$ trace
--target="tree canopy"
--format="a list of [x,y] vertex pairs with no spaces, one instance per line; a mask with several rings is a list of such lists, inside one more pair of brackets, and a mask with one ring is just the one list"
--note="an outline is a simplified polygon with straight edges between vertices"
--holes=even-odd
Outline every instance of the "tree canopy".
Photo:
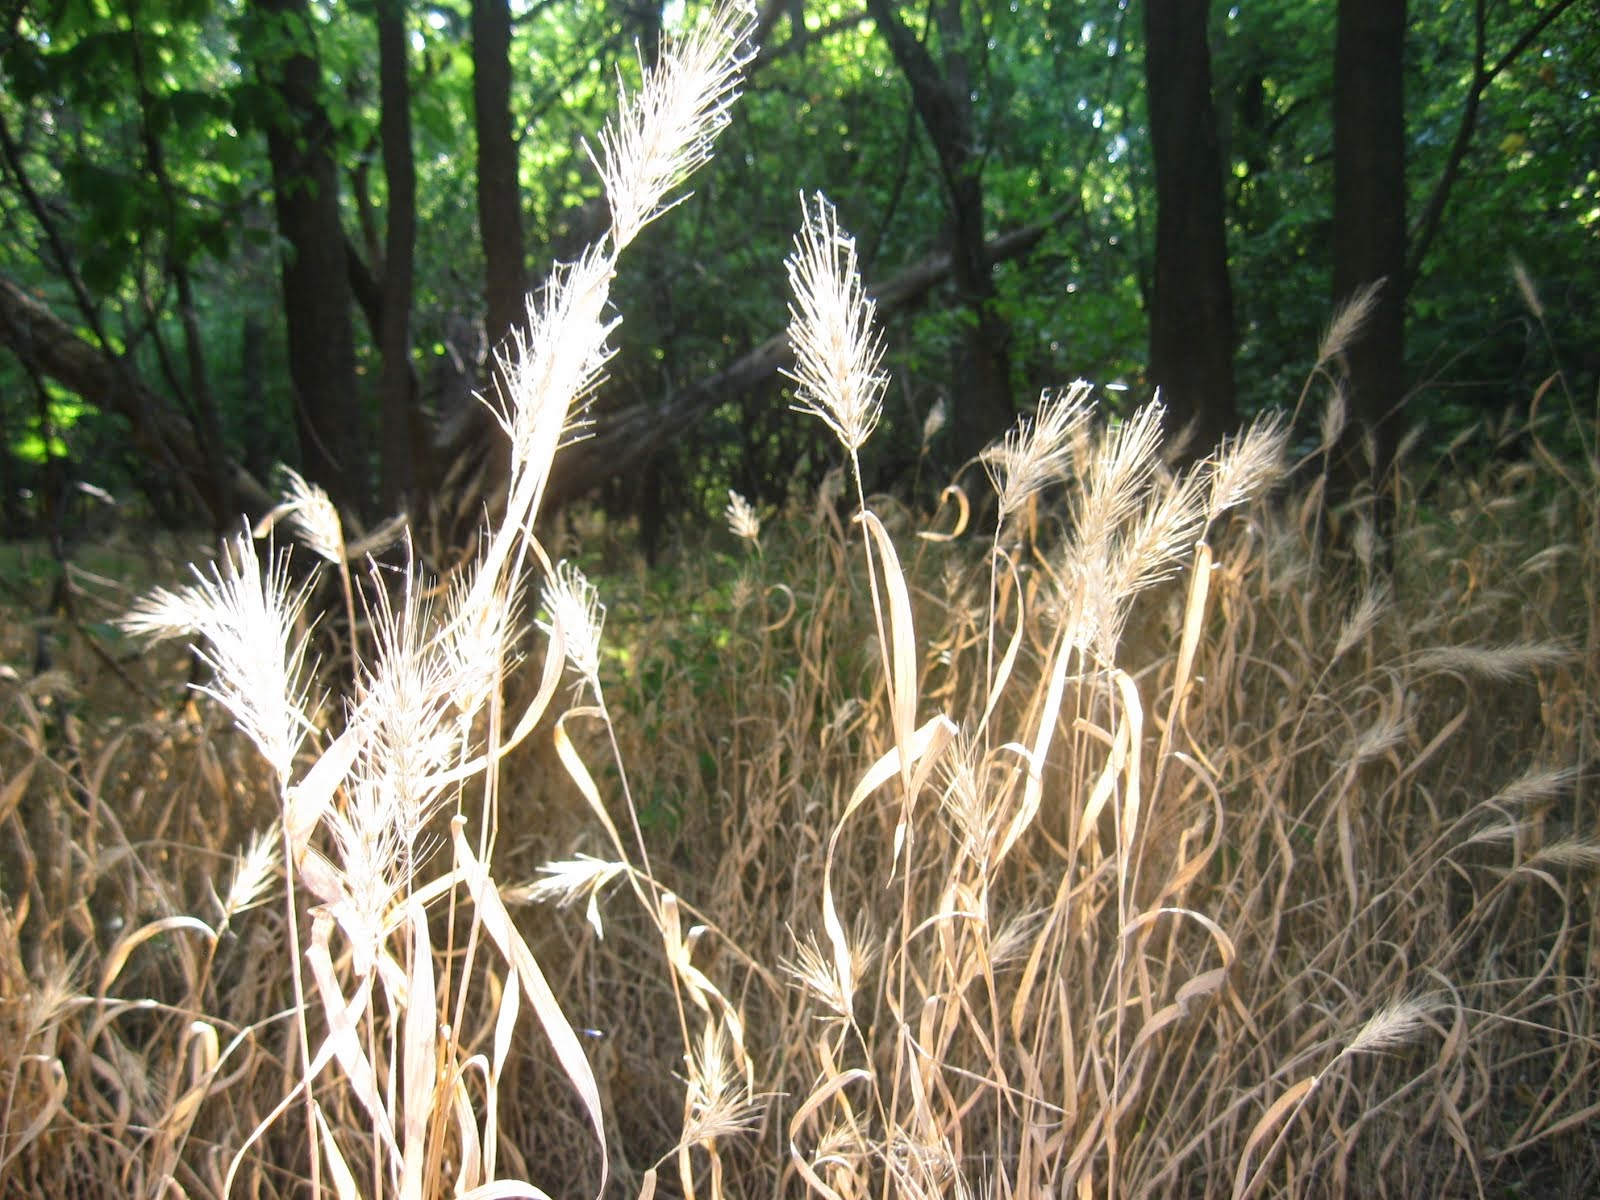
[[[265,504],[277,462],[303,468],[356,515],[377,520],[403,502],[437,524],[475,516],[496,485],[495,428],[471,393],[493,388],[495,343],[516,325],[523,288],[582,247],[599,226],[601,191],[585,137],[667,32],[695,18],[696,4],[526,0],[247,0],[34,0],[0,29],[0,420],[4,531],[14,536],[60,521],[74,483],[91,483],[166,520],[229,523]],[[645,519],[719,511],[729,486],[769,502],[818,480],[830,458],[786,404],[783,263],[806,193],[825,192],[857,239],[864,273],[878,296],[896,380],[868,473],[890,487],[918,460],[925,417],[942,400],[953,418],[931,447],[937,466],[954,472],[1045,389],[1085,376],[1132,402],[1201,356],[1232,396],[1201,401],[1208,435],[1265,406],[1292,405],[1336,300],[1375,268],[1355,258],[1369,231],[1335,215],[1341,135],[1379,136],[1370,115],[1340,126],[1339,71],[1388,67],[1355,34],[1361,4],[1276,0],[1210,6],[1208,24],[1182,33],[1209,45],[1210,77],[1175,83],[1161,36],[1174,6],[1123,0],[761,0],[756,53],[736,118],[693,196],[646,232],[614,298],[627,327],[593,410],[596,444],[572,456],[558,497],[589,491]],[[1398,30],[1400,191],[1370,198],[1405,242],[1386,286],[1405,337],[1376,370],[1402,404],[1397,421],[1449,435],[1528,398],[1559,365],[1581,395],[1595,388],[1597,303],[1588,268],[1600,230],[1600,34],[1572,0],[1452,0],[1411,8]],[[1180,324],[1189,284],[1176,256],[1216,234],[1233,315],[1170,361],[1150,335],[1166,278]],[[1196,208],[1206,232],[1161,234],[1187,192],[1179,167],[1219,182],[1220,210]],[[1179,101],[1151,128],[1164,83],[1210,102]],[[1181,165],[1174,156],[1203,145],[1211,157]]]

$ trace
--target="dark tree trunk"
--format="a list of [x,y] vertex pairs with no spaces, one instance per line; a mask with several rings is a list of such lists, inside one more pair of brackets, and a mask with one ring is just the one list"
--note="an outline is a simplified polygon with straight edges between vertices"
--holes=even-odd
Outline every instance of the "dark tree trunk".
[[[22,461],[12,453],[0,453],[0,539],[19,539],[25,536],[25,516],[22,504],[22,478],[18,469]],[[8,446],[12,443],[14,435],[8,424],[6,406],[0,405],[0,443]]]
[[662,8],[664,0],[643,0],[628,10],[628,20],[634,27],[634,37],[640,53],[647,68],[653,68],[659,63],[664,33]]
[[305,48],[276,53],[270,48],[307,45],[312,32],[307,0],[255,0],[257,9],[281,29],[282,36],[258,38],[256,71],[281,102],[281,111],[266,131],[279,233],[286,243],[281,271],[297,432],[305,473],[346,510],[360,514],[370,507],[366,439],[356,381],[353,325],[330,122],[320,100],[320,66]]
[[[264,304],[252,302],[246,304],[240,320],[239,398],[243,412],[264,412],[268,401],[266,340],[268,335],[268,311]],[[267,446],[257,438],[244,439],[243,448],[245,469],[260,479],[268,478],[272,467]]]
[[380,128],[388,197],[379,339],[382,364],[380,380],[380,492],[386,512],[401,510],[415,485],[411,430],[415,396],[415,379],[411,367],[409,320],[413,294],[416,180],[412,144],[404,0],[379,0],[377,11],[381,105]]
[[1357,340],[1346,351],[1349,416],[1335,482],[1345,495],[1360,481],[1369,479],[1380,485],[1392,463],[1398,435],[1400,404],[1405,391],[1404,320],[1406,299],[1405,128],[1403,85],[1406,8],[1404,0],[1340,0],[1334,69],[1334,300],[1339,304],[1360,288],[1382,279],[1383,285],[1375,310]]
[[973,317],[968,329],[963,378],[957,378],[958,396],[952,407],[951,436],[959,455],[975,454],[1008,428],[1015,412],[1010,389],[1010,329],[997,310],[992,265],[985,246],[982,162],[974,127],[973,83],[965,49],[969,35],[962,19],[960,0],[936,0],[934,11],[944,58],[941,66],[903,20],[891,0],[867,0],[867,8],[910,86],[916,111],[935,151],[949,212],[952,274],[960,301]]
[[1169,432],[1190,431],[1188,454],[1208,454],[1219,438],[1237,426],[1234,372],[1235,326],[1227,257],[1223,191],[1224,177],[1212,97],[1206,4],[1196,0],[1146,0],[1144,10],[1147,92],[1157,203],[1154,286],[1150,306],[1150,374],[1166,405]]
[[[140,106],[140,133],[148,170],[161,196],[165,238],[164,253],[166,269],[175,286],[188,372],[187,399],[197,438],[213,470],[212,486],[224,515],[217,532],[237,520],[226,470],[222,424],[210,382],[192,281],[186,259],[181,255],[178,223],[180,203],[167,170],[163,145],[151,120],[156,103],[147,80],[139,4],[129,0],[131,35],[128,42],[133,75]],[[174,387],[181,399],[185,389]]]
[[471,10],[474,74],[473,85],[477,142],[477,201],[480,235],[486,262],[486,333],[491,350],[499,346],[510,330],[525,319],[526,289],[517,148],[513,135],[510,105],[510,16],[507,0],[473,0]]

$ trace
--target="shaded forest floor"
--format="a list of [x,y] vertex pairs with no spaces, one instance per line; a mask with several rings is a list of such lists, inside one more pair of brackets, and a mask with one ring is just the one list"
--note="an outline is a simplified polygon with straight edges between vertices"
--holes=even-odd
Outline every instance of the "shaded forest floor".
[[[1188,565],[1127,602],[1115,655],[1067,654],[1063,572],[1076,532],[1048,500],[998,538],[922,539],[951,518],[869,497],[900,559],[870,584],[859,531],[827,495],[769,514],[745,542],[721,531],[684,537],[660,569],[635,564],[599,516],[570,515],[549,535],[550,556],[584,563],[608,608],[598,669],[608,717],[580,708],[559,722],[619,826],[638,825],[645,906],[620,874],[571,882],[579,854],[616,857],[546,723],[502,767],[493,873],[592,1062],[610,1140],[611,1195],[661,1194],[862,1196],[1024,1194],[1068,1180],[1098,1196],[1581,1196],[1600,1188],[1599,825],[1594,769],[1600,721],[1600,522],[1594,462],[1548,454],[1459,476],[1401,479],[1391,576],[1359,509],[1332,516],[1316,490],[1254,504],[1211,530],[1199,575]],[[111,624],[149,584],[179,582],[182,550],[139,535],[96,548],[70,576],[74,615],[39,618],[49,581],[8,552],[0,703],[0,1195],[219,1195],[241,1149],[236,1196],[306,1195],[310,1176],[304,1108],[291,1104],[245,1145],[301,1077],[275,786],[248,739],[189,684],[199,679],[184,645],[138,648]],[[557,1196],[593,1195],[600,1179],[593,1134],[538,1029],[519,1029],[501,1065],[495,1015],[505,973],[480,955],[464,1053],[493,1059],[499,1125],[475,1129],[503,1166]],[[903,576],[921,721],[942,710],[960,727],[943,766],[903,792],[857,786],[899,741],[900,660],[886,670],[873,605],[893,603],[892,575]],[[331,1071],[317,1092],[325,1121],[370,1195],[371,1110]],[[544,650],[531,628],[502,698],[513,715],[536,687]],[[438,1194],[447,1194],[471,1139],[460,1125],[440,1136]],[[465,961],[442,948],[462,916],[432,911],[440,975]],[[349,660],[333,627],[317,645],[325,671]],[[685,1003],[683,961],[714,989]],[[429,832],[432,858],[449,858],[445,816]],[[481,1105],[489,1067],[458,1085]],[[661,933],[667,894],[684,940]]]

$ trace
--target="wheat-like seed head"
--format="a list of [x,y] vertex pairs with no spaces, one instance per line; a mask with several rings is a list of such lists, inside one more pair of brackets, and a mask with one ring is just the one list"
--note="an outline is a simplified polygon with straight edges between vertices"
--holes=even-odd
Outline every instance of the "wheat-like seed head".
[[1392,597],[1387,583],[1379,581],[1368,588],[1345,622],[1330,657],[1330,661],[1339,659],[1350,649],[1368,636],[1391,605]]
[[945,428],[947,421],[947,405],[944,397],[939,397],[930,408],[924,419],[921,435],[921,445],[924,450],[930,445],[934,437]]
[[1522,837],[1532,829],[1532,824],[1525,822],[1501,822],[1496,824],[1485,826],[1474,831],[1460,843],[1464,846],[1498,845],[1513,843]]
[[1570,766],[1561,768],[1531,768],[1499,790],[1489,803],[1527,808],[1549,800],[1573,788],[1582,777],[1580,768]]
[[1559,666],[1572,658],[1573,652],[1569,646],[1558,642],[1529,642],[1497,646],[1449,645],[1426,650],[1415,656],[1410,664],[1417,673],[1443,672],[1504,682],[1524,677],[1538,670]]
[[1350,768],[1375,760],[1401,744],[1405,739],[1410,727],[1410,721],[1404,713],[1395,709],[1386,709],[1369,725],[1358,733],[1347,745],[1342,761]]
[[1002,516],[1016,512],[1031,495],[1067,474],[1075,438],[1092,412],[1091,384],[1078,379],[1063,392],[1043,391],[1032,421],[1022,420],[1001,442],[986,449],[981,456],[998,495]]
[[884,348],[873,328],[874,303],[865,298],[859,277],[854,239],[840,230],[834,206],[818,193],[811,208],[803,202],[804,223],[786,265],[793,295],[789,333],[796,360],[794,369],[785,373],[798,385],[793,408],[820,417],[850,452],[858,450],[872,433],[881,415],[881,398],[888,380],[879,370]]
[[1417,1039],[1428,1028],[1428,1018],[1445,1006],[1444,998],[1429,995],[1413,997],[1391,1003],[1373,1014],[1346,1046],[1342,1054],[1379,1053],[1399,1048]]
[[1257,417],[1243,435],[1225,438],[1215,460],[1206,517],[1209,521],[1276,484],[1283,477],[1290,430],[1281,413],[1274,411]]
[[604,180],[611,209],[613,254],[627,246],[642,228],[680,201],[666,202],[667,195],[710,159],[715,138],[729,122],[729,111],[753,51],[748,47],[756,16],[754,4],[725,2],[684,36],[667,39],[655,66],[644,69],[640,90],[630,96],[619,80],[620,110],[599,136],[600,153],[589,152]]
[[1119,540],[1108,577],[1108,587],[1126,609],[1127,599],[1172,577],[1190,553],[1205,521],[1207,480],[1198,468],[1176,479],[1162,480],[1138,517]]
[[453,576],[446,591],[446,615],[440,635],[439,653],[451,668],[448,686],[451,700],[462,722],[469,723],[488,701],[514,656],[512,649],[521,608],[516,582],[502,579],[493,587],[477,593],[477,604],[470,603],[475,593],[471,583],[482,562]]
[[[1167,552],[1162,547],[1188,523],[1197,493],[1192,485],[1163,510],[1159,502],[1153,510],[1146,507],[1157,468],[1163,408],[1154,401],[1117,426],[1091,436],[1084,427],[1070,438],[1078,486],[1070,497],[1073,536],[1065,548],[1059,574],[1066,610],[1077,612],[1079,621],[1070,636],[1078,648],[1096,647],[1106,658],[1118,639],[1132,594],[1124,590],[1148,568],[1159,574]],[[1141,556],[1159,553],[1159,557],[1141,563]]]
[[1338,382],[1328,390],[1328,395],[1319,422],[1319,452],[1327,453],[1336,445],[1345,428],[1348,418],[1347,403],[1343,382]]
[[756,512],[746,499],[739,492],[729,489],[729,504],[725,513],[729,529],[736,537],[755,543],[759,542],[761,524]]
[[511,441],[513,478],[529,472],[541,477],[547,473],[559,446],[585,429],[584,406],[601,380],[604,367],[612,353],[606,341],[619,320],[604,316],[615,263],[600,247],[591,247],[574,263],[555,266],[539,294],[528,297],[526,330],[513,330],[509,344],[497,352],[502,391],[496,415]]
[[1074,535],[1085,557],[1109,557],[1117,531],[1140,509],[1159,461],[1158,454],[1164,410],[1157,400],[1140,407],[1130,418],[1105,431],[1087,444],[1074,442],[1081,457],[1075,465],[1082,484],[1073,504]]
[[1592,869],[1600,866],[1600,843],[1592,839],[1570,837],[1549,844],[1536,853],[1528,863],[1529,867],[1544,865],[1569,868]]
[[1340,355],[1358,335],[1376,307],[1386,281],[1380,279],[1352,291],[1337,308],[1319,344],[1316,366],[1321,367]]
[[517,899],[566,907],[580,899],[585,900],[585,917],[599,938],[604,938],[604,928],[598,905],[599,893],[612,881],[626,874],[628,869],[625,863],[598,859],[582,853],[571,859],[547,862],[539,867],[542,878],[524,886],[503,890],[506,900]]
[[453,690],[459,679],[459,666],[443,652],[434,632],[433,605],[424,597],[421,582],[409,566],[402,579],[400,605],[395,604],[389,587],[379,584],[370,614],[375,662],[365,673],[362,704],[351,720],[365,732],[362,769],[391,806],[388,818],[395,824],[409,866],[421,830],[441,800],[439,777],[451,766],[459,748],[460,729],[454,718]]
[[1525,264],[1519,257],[1512,256],[1512,273],[1515,284],[1530,312],[1541,322],[1544,318],[1544,308],[1533,280]]
[[853,1016],[853,996],[846,991],[830,954],[824,952],[817,942],[814,934],[809,934],[803,939],[796,939],[793,956],[782,963],[783,969],[801,988],[805,993],[827,1010],[830,1017],[848,1021]]
[[384,953],[392,918],[411,884],[417,861],[414,845],[407,841],[404,816],[396,795],[386,787],[379,771],[370,763],[358,763],[343,787],[344,804],[329,809],[323,823],[331,835],[340,868],[341,896],[328,910],[351,945],[354,973],[359,977],[367,976]]
[[763,1107],[749,1095],[743,1078],[730,1061],[727,1033],[721,1020],[708,1019],[702,1029],[701,1036],[692,1043],[688,1057],[688,1097],[689,1117],[682,1135],[681,1144],[690,1145],[752,1130],[760,1118]]
[[321,557],[334,564],[341,562],[344,556],[344,539],[342,523],[336,508],[324,489],[307,481],[296,471],[285,467],[289,486],[285,497],[292,525],[305,545]]
[[22,1006],[19,1047],[33,1053],[53,1053],[54,1034],[64,1019],[76,1009],[94,1004],[93,998],[82,994],[79,980],[72,964],[54,960],[39,973]]
[[599,685],[600,641],[604,623],[605,607],[599,600],[597,591],[575,565],[563,560],[557,567],[555,577],[546,584],[543,593],[544,604],[551,617],[548,622],[540,621],[538,626],[553,637],[558,631],[564,645],[567,661],[579,675],[598,692]]
[[940,792],[941,808],[959,838],[964,855],[973,861],[986,862],[991,858],[1002,825],[996,807],[996,796],[983,788],[980,778],[981,747],[971,737],[960,735],[939,762],[943,785]]
[[244,533],[225,544],[219,559],[206,574],[193,567],[196,583],[174,591],[158,588],[139,601],[118,623],[129,634],[158,640],[198,633],[207,645],[196,653],[213,669],[213,681],[199,690],[223,704],[283,782],[289,778],[293,760],[310,725],[306,663],[307,635],[295,633],[307,600],[307,588],[291,586],[286,557],[280,556],[265,571],[257,558],[253,538]]
[[263,902],[281,863],[281,842],[274,832],[258,831],[235,859],[233,878],[223,902],[223,914],[225,921]]

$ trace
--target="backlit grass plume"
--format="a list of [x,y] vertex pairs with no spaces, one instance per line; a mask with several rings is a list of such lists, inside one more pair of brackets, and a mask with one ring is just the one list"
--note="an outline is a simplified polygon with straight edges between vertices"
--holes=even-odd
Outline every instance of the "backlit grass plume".
[[878,424],[887,378],[879,371],[884,348],[873,327],[874,304],[865,297],[859,276],[855,240],[840,229],[835,207],[820,194],[802,204],[804,221],[787,266],[794,301],[791,306],[790,337],[796,360],[790,375],[796,386],[795,407],[822,419],[853,458]]

